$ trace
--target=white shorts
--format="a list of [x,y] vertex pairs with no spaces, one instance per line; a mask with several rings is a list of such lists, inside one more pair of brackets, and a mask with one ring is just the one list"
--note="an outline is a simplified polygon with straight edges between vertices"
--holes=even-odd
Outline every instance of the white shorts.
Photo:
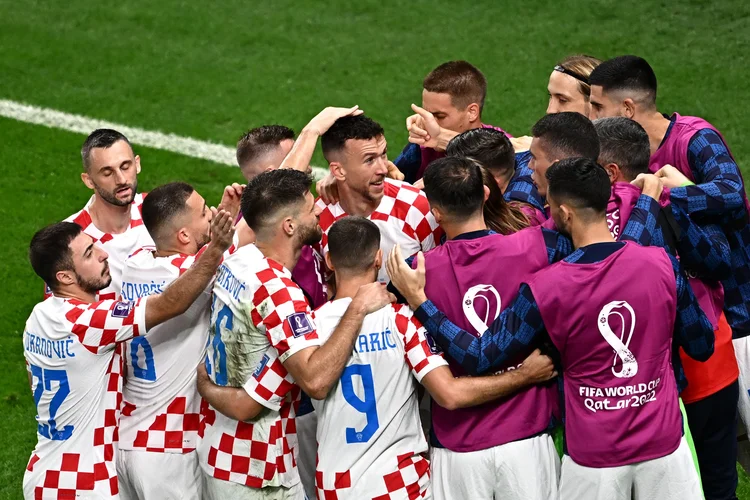
[[551,436],[547,434],[478,451],[461,453],[442,448],[432,448],[431,476],[433,493],[435,500],[456,500],[460,499],[483,500],[548,500],[557,498],[560,461]]
[[290,488],[282,487],[251,488],[234,482],[221,480],[204,474],[204,481],[205,487],[203,499],[206,500],[304,500],[305,496],[302,484],[298,483]]
[[195,451],[186,454],[153,452],[129,450],[117,450],[117,466],[120,500],[169,500],[174,499],[201,500],[203,487],[203,474],[199,465],[198,456]]
[[295,418],[298,441],[298,449],[297,463],[300,479],[306,495],[308,499],[314,500],[316,497],[316,487],[315,482],[317,451],[317,414],[315,411]]
[[683,436],[677,450],[667,456],[620,467],[598,468],[585,467],[577,464],[567,455],[563,457],[560,484],[560,500],[638,500],[642,499],[677,500],[699,500],[703,498],[698,475],[687,442]]

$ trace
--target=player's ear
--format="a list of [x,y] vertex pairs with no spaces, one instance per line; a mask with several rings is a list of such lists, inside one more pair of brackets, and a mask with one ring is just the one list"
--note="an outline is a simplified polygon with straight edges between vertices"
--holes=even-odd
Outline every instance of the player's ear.
[[632,120],[636,111],[636,105],[632,98],[626,98],[622,103],[622,111],[624,116]]
[[330,257],[330,253],[328,251],[324,256],[325,263],[328,269],[332,271],[335,271],[334,266]]
[[140,157],[139,155],[135,155],[134,159],[136,168],[136,174],[140,174],[141,170],[141,166]]
[[282,222],[282,227],[287,236],[292,237],[294,234],[296,227],[296,223],[294,222],[292,217],[286,217]]
[[270,165],[267,165],[263,171],[263,172],[267,172],[273,170],[275,170],[277,167],[272,164],[268,164]]
[[467,108],[468,117],[470,122],[479,121],[481,112],[480,105],[477,103],[471,103]]
[[618,165],[614,163],[609,163],[603,166],[609,178],[611,184],[617,181],[620,176],[620,169]]
[[190,235],[188,233],[185,228],[180,228],[177,232],[177,238],[179,243],[183,245],[189,244],[191,239]]
[[94,185],[92,181],[88,172],[82,172],[81,175],[81,179],[84,184],[90,189],[94,190]]
[[346,178],[346,173],[343,166],[340,162],[334,161],[329,164],[330,170],[335,179],[339,181],[344,181]]
[[483,186],[484,190],[484,201],[485,203],[488,199],[490,195],[490,188],[487,186],[485,185]]
[[68,286],[72,285],[76,283],[76,279],[75,274],[72,270],[62,270],[57,272],[55,276],[59,284],[64,286]]
[[374,265],[375,269],[379,270],[381,268],[383,260],[383,253],[381,248],[379,248],[375,256]]
[[430,209],[433,216],[438,224],[441,224],[442,220],[442,215],[439,209],[435,207],[431,207]]

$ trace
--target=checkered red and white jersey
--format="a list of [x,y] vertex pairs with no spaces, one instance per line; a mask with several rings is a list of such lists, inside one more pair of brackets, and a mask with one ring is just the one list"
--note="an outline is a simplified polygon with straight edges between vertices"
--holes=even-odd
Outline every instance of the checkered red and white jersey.
[[[429,464],[422,454],[428,450],[421,424],[414,378],[419,381],[432,370],[447,365],[446,361],[429,346],[424,329],[406,305],[390,305],[365,317],[352,353],[341,378],[324,400],[311,400],[318,415],[317,439],[318,455],[316,482],[319,499],[357,499],[364,498],[393,499],[420,498],[427,490]],[[315,310],[315,320],[320,338],[324,341],[330,337],[351,302],[348,297],[328,303]]]
[[[123,390],[124,403],[119,430],[119,445],[121,449],[174,453],[189,453],[197,448],[201,400],[196,388],[196,370],[199,363],[203,362],[208,338],[210,300],[212,283],[185,313],[152,328],[147,335],[129,340],[123,348],[125,382]],[[122,277],[122,298],[129,300],[160,293],[192,265],[197,256],[178,254],[166,257],[156,257],[150,249],[141,249],[126,260]]]
[[37,442],[24,476],[23,486],[25,498],[42,498],[110,497],[118,493],[115,459],[119,410],[122,398],[122,385],[120,343],[145,333],[145,318],[146,298],[133,302],[107,300],[89,303],[54,296],[35,306],[24,330],[24,353],[31,379],[33,396],[37,409]]
[[[379,206],[367,217],[378,226],[381,236],[380,246],[385,256],[399,243],[404,259],[421,251],[425,252],[433,248],[439,243],[442,232],[430,211],[429,203],[424,193],[410,184],[386,178],[383,196]],[[322,200],[318,199],[315,204],[322,209],[319,219],[323,234],[320,245],[322,251],[324,257],[328,250],[328,232],[335,221],[348,215],[339,203],[326,205]],[[380,282],[389,282],[385,267],[385,257],[378,276]]]
[[100,291],[97,296],[99,300],[106,299],[116,299],[120,293],[120,285],[122,281],[122,273],[125,261],[129,255],[143,247],[153,246],[154,242],[143,224],[141,212],[142,205],[145,194],[137,194],[131,206],[131,220],[129,229],[119,234],[104,233],[95,226],[88,210],[95,199],[93,195],[82,210],[64,220],[74,222],[83,228],[84,232],[93,238],[94,242],[108,253],[108,262],[112,279],[110,286]]
[[[312,321],[310,308],[301,289],[292,281],[290,272],[280,264],[267,258],[253,245],[246,245],[235,250],[220,267],[214,284],[210,336],[207,355],[209,374],[217,385],[242,386],[250,379],[269,347],[274,347],[279,363],[275,366],[285,378],[287,374],[281,363],[293,354],[304,348],[320,344]],[[198,449],[201,465],[206,473],[216,478],[234,482],[257,488],[269,486],[292,486],[300,482],[294,456],[297,440],[293,409],[299,391],[290,391],[276,409],[264,413],[251,422],[238,422],[216,412],[215,423],[207,429]]]

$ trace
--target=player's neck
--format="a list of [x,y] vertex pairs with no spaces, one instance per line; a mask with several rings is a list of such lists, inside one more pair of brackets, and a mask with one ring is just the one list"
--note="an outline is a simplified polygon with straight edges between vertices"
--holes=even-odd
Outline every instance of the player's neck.
[[344,279],[336,279],[336,292],[335,299],[352,298],[357,294],[360,287],[374,282],[373,274],[369,273],[352,276],[345,276]]
[[82,302],[88,303],[92,303],[96,301],[96,293],[89,293],[85,291],[76,285],[76,286],[67,287],[52,293],[54,296],[65,299],[73,299],[78,300]]
[[193,255],[198,252],[194,250],[194,245],[188,245],[182,246],[176,243],[169,245],[157,245],[156,249],[154,252],[154,257],[168,257],[179,254],[189,255]]
[[583,225],[581,224],[571,232],[571,237],[574,247],[578,249],[592,244],[613,242],[617,241],[613,237],[607,225],[606,219],[597,222]]
[[467,220],[463,221],[455,221],[451,222],[445,221],[441,221],[440,225],[444,231],[448,240],[454,239],[462,234],[478,231],[487,230],[487,226],[481,213],[477,216],[474,216]]
[[654,109],[653,111],[649,111],[638,117],[636,121],[645,129],[649,137],[650,147],[650,151],[652,156],[661,144],[669,128],[670,120],[662,115],[658,110]]
[[129,229],[131,220],[131,204],[124,206],[117,206],[107,202],[96,194],[94,194],[94,201],[89,208],[88,211],[91,216],[94,226],[102,232],[112,234],[118,234],[123,233]]
[[283,265],[287,270],[291,271],[295,266],[301,254],[301,247],[298,248],[288,237],[283,236],[283,240],[278,237],[268,241],[256,239],[255,245],[262,254],[267,258],[275,261]]
[[340,199],[339,202],[346,214],[354,216],[369,217],[372,213],[380,204],[382,197],[376,200],[366,197],[350,189],[342,182],[339,186]]

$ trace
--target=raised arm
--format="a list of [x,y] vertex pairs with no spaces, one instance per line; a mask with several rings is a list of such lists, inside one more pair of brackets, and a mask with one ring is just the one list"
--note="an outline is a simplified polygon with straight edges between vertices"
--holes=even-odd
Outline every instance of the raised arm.
[[145,313],[145,324],[147,330],[185,312],[204,290],[214,275],[222,260],[223,254],[231,245],[234,232],[233,227],[233,220],[231,214],[223,210],[219,211],[212,209],[214,213],[211,224],[211,241],[206,249],[193,265],[171,284],[163,293],[149,297]]

